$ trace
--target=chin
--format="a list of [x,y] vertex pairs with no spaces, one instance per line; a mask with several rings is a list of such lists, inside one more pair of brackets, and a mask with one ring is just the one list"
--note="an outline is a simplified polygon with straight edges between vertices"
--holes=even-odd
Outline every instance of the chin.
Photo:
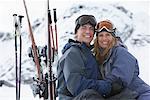
[[100,46],[104,49],[105,49],[109,46]]

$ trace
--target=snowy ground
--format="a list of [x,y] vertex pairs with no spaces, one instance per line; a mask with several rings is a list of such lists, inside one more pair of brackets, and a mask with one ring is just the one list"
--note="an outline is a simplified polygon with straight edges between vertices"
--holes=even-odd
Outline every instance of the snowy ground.
[[[0,89],[0,99],[3,100],[15,100],[16,96],[15,98],[16,94],[15,88],[11,88],[3,86],[5,87],[1,88]],[[40,100],[35,98],[34,98],[32,94],[32,90],[30,89],[29,85],[22,85],[21,88],[21,96],[20,100]]]

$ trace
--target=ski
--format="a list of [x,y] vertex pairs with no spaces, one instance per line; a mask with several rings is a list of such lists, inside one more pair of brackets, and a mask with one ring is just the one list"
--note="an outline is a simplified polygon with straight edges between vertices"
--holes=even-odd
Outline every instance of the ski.
[[[32,57],[37,69],[37,73],[38,77],[36,79],[35,77],[33,78],[34,82],[31,86],[31,87],[33,91],[34,96],[39,95],[39,98],[43,98],[45,100],[56,100],[56,90],[55,92],[56,84],[56,79],[57,79],[52,70],[52,67],[56,57],[58,53],[58,49],[57,34],[57,30],[56,21],[57,23],[56,14],[56,9],[52,10],[54,11],[54,16],[55,30],[53,30],[52,24],[51,13],[49,7],[49,0],[47,0],[47,15],[48,35],[48,41],[46,46],[42,47],[37,47],[35,43],[33,34],[29,18],[28,13],[28,11],[26,5],[25,0],[23,0],[25,10],[27,18],[29,28],[30,36],[32,42],[32,46],[33,47],[29,48],[29,57]],[[45,74],[43,71],[44,67],[41,63],[43,62],[43,57],[44,59],[45,66],[47,70]],[[54,34],[55,32],[55,35]],[[55,37],[55,40],[54,38]]]

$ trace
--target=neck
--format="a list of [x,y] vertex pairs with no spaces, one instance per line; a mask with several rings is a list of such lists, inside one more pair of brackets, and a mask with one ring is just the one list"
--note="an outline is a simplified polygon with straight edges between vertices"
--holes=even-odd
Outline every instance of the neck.
[[99,50],[101,54],[103,53],[105,49],[101,48],[100,46],[99,49]]

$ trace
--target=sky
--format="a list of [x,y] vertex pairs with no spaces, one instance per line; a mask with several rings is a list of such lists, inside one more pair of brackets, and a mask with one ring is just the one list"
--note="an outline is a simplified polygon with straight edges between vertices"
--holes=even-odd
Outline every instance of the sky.
[[[135,13],[137,13],[141,11],[139,10],[143,11],[143,8],[147,14],[148,11],[150,16],[150,8],[148,9],[147,9],[149,5],[147,2],[142,2],[144,1],[149,1],[147,0],[114,0],[103,0],[105,1],[99,0],[80,0],[49,0],[50,4],[49,5],[50,9],[52,9],[57,7],[58,11],[58,16],[61,16],[62,12],[63,14],[65,10],[65,8],[72,6],[73,3],[76,2],[100,2],[100,1],[108,3],[115,2],[123,2],[123,5],[127,5],[128,9],[129,9]],[[24,5],[23,4],[23,0],[0,0],[0,31],[8,31],[13,32],[13,14],[15,14],[15,13],[19,15],[25,15]],[[25,0],[27,5],[29,16],[31,21],[33,21],[35,18],[36,17],[46,16],[47,8],[47,0]],[[133,6],[138,6],[141,8],[139,9],[136,7]],[[31,11],[32,10],[34,10],[34,16],[33,13]],[[3,24],[6,23],[8,24]],[[142,3],[142,6],[141,4]]]

